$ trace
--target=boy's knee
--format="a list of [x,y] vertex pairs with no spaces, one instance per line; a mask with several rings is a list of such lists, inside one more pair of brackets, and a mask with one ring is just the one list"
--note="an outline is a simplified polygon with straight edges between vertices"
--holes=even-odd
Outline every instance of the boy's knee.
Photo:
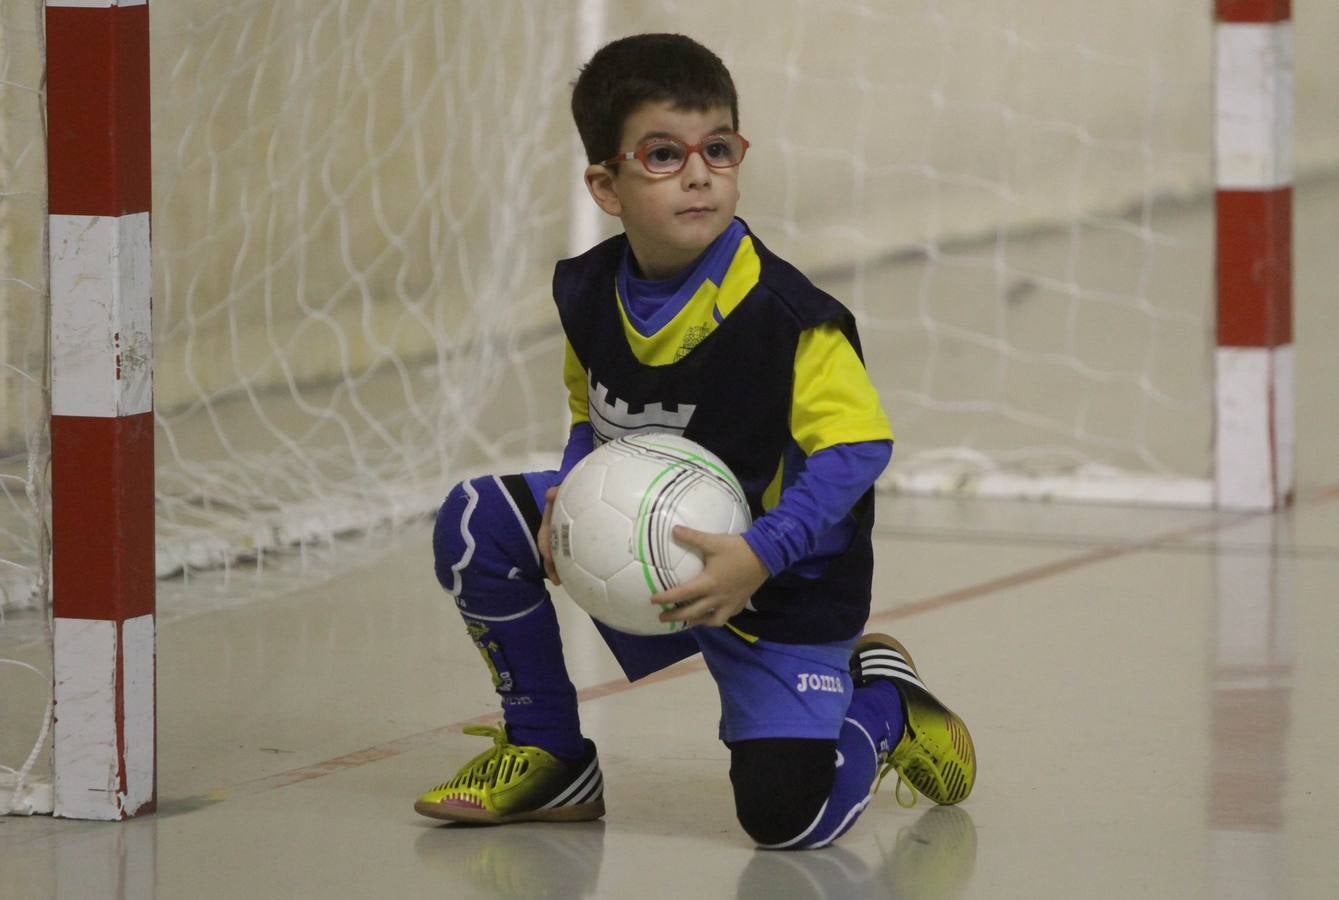
[[458,482],[447,493],[437,513],[433,537],[434,565],[438,581],[447,591],[457,596],[469,587],[461,583],[467,569],[478,582],[519,577],[518,567],[534,568],[526,565],[533,560],[532,540],[526,532],[526,525],[517,518],[514,502],[508,500],[503,480],[488,475]]
[[479,479],[457,483],[448,491],[438,511],[435,522],[433,538],[434,563],[436,576],[443,588],[449,591],[459,588],[454,584],[459,575],[451,570],[461,559],[467,546],[466,515],[472,504],[472,498],[477,504]]
[[484,615],[509,614],[531,606],[546,592],[531,522],[520,510],[535,504],[521,476],[485,476],[457,483],[449,490],[438,511],[433,534],[434,568],[438,581],[464,611],[468,609]]
[[835,741],[810,739],[771,738],[732,743],[730,776],[734,791],[737,816],[746,833],[762,847],[771,847],[788,844],[801,836],[816,820],[831,792],[835,769]]

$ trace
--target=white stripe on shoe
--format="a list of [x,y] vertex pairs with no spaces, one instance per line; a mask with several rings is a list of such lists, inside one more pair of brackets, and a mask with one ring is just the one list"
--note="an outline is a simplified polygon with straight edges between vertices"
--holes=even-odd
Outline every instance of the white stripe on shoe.
[[601,796],[603,784],[602,773],[597,771],[594,779],[584,791],[578,796],[573,799],[573,805],[578,805],[591,802]]
[[588,802],[602,793],[602,774],[598,765],[597,756],[590,763],[584,771],[567,788],[541,808],[548,809]]
[[902,655],[889,648],[883,647],[874,647],[861,651],[858,655],[861,675],[865,678],[880,676],[900,679],[910,682],[923,689],[928,690],[920,680],[915,670]]

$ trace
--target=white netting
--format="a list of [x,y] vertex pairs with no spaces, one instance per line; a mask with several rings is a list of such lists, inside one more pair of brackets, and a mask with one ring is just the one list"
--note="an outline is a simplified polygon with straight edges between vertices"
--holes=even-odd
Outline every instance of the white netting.
[[48,456],[48,420],[45,384],[47,303],[45,250],[46,166],[40,2],[34,0],[0,4],[0,812],[48,806],[32,785],[47,779],[46,734],[50,722],[51,664],[47,624],[48,601],[46,463]]
[[572,161],[564,108],[572,13],[561,4],[251,2],[222,8],[197,2],[154,7],[154,124],[155,399],[159,422],[160,571],[223,562],[240,546],[254,552],[430,510],[460,468],[551,447],[560,432],[562,415],[546,379],[526,375],[526,360],[560,350],[546,307],[547,261],[560,254],[568,191],[553,167]]
[[[762,22],[729,13],[716,41],[740,79],[744,101],[742,130],[765,151],[749,158],[743,208],[753,227],[858,312],[868,358],[899,437],[889,482],[913,490],[991,491],[1165,502],[1209,502],[1212,453],[1212,21],[1204,6],[1141,0],[1132,4],[942,1],[884,3],[792,2]],[[1333,121],[1325,134],[1299,129],[1299,158],[1304,165],[1336,163]],[[1302,60],[1298,93],[1320,90],[1335,64],[1320,55]]]
[[[725,57],[741,90],[742,131],[751,139],[740,212],[765,241],[858,311],[871,370],[899,433],[896,472],[912,487],[970,486],[986,472],[1077,495],[1073,481],[1099,484],[1093,495],[1151,499],[1169,484],[1205,485],[1211,456],[1211,18],[1206,4],[1030,0],[789,0],[773,3],[476,0],[355,3],[344,0],[180,0],[152,5],[155,377],[160,575],[245,561],[265,572],[276,551],[429,513],[450,481],[471,469],[528,464],[559,449],[566,415],[558,376],[562,345],[546,290],[553,260],[609,228],[573,188],[582,169],[567,109],[568,85],[586,51],[608,37],[644,30],[689,31]],[[0,522],[0,664],[32,655],[15,647],[16,604],[38,603],[32,632],[44,646],[45,395],[40,3],[6,2],[0,32],[0,259],[4,518]],[[1339,32],[1339,9],[1299,2],[1297,159],[1303,173],[1335,165],[1339,144],[1323,95],[1337,65],[1320,36]],[[0,765],[23,766],[45,699],[23,707],[23,747],[0,736]],[[178,579],[163,589],[167,612],[201,603],[197,588]],[[16,706],[0,709],[0,735],[18,735]]]

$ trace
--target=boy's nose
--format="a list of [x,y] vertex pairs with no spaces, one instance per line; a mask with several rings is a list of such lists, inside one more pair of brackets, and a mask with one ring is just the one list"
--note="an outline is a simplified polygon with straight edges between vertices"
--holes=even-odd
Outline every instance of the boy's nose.
[[710,183],[711,171],[700,150],[690,152],[682,170],[681,175],[686,187],[704,186]]

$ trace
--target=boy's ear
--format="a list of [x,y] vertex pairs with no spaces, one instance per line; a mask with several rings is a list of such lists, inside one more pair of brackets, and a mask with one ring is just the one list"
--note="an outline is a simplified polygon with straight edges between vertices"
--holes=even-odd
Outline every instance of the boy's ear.
[[603,211],[612,216],[619,217],[622,212],[622,203],[618,196],[613,173],[608,167],[594,163],[585,170],[584,179],[589,192],[596,203]]

